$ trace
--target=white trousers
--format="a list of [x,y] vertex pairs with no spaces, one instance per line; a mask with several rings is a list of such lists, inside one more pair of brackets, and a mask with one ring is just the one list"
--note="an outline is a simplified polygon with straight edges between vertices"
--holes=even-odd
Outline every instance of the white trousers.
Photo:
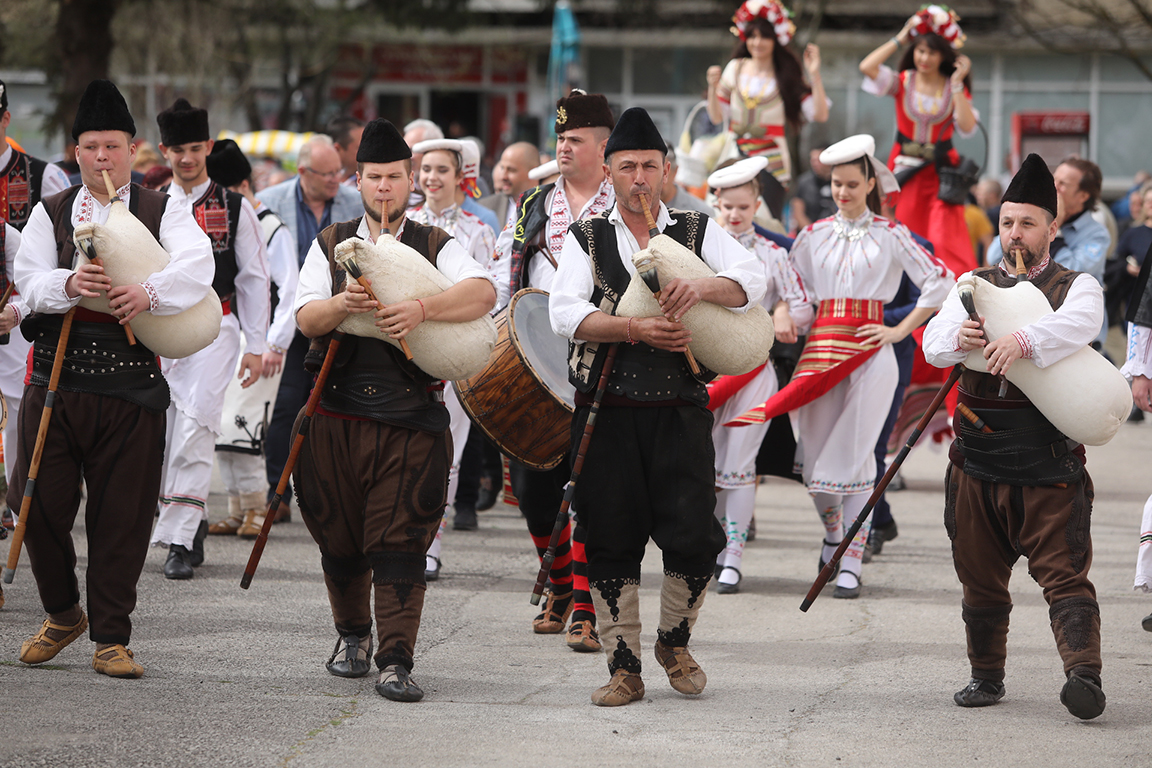
[[215,432],[201,425],[193,418],[173,404],[168,409],[164,473],[162,484],[160,514],[150,542],[153,546],[181,545],[191,549],[194,537],[201,520],[207,520],[207,499],[210,488],[216,437]]

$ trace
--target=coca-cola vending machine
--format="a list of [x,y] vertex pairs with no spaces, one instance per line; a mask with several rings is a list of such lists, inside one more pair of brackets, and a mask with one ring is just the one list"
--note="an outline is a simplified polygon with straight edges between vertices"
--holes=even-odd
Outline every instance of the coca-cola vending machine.
[[1070,155],[1088,157],[1088,147],[1090,116],[1089,112],[1017,112],[1012,115],[1012,131],[1011,172],[1015,173],[1024,158],[1031,153],[1039,154],[1051,168]]

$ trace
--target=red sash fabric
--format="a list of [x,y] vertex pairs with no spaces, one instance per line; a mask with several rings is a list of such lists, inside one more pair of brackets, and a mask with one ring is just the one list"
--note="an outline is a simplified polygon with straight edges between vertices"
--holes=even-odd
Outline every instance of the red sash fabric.
[[748,411],[724,426],[740,426],[763,423],[779,415],[792,411],[821,397],[846,378],[879,350],[880,346],[863,344],[856,335],[859,328],[868,324],[883,323],[883,303],[878,300],[834,299],[821,302],[813,326],[799,360],[791,381],[764,404]]
[[766,365],[762,364],[750,372],[739,375],[721,375],[707,385],[709,397],[708,409],[714,412],[722,406],[760,373]]

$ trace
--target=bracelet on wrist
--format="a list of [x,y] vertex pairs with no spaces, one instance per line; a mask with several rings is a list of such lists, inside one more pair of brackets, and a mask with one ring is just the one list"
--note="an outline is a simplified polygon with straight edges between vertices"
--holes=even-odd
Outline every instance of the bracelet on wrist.
[[426,320],[426,311],[421,299],[417,299],[418,304],[421,306],[422,312],[422,322]]
[[626,340],[628,344],[634,345],[639,343],[631,337],[631,324],[634,318],[629,317],[627,322],[626,329]]
[[896,45],[897,48],[901,47],[901,43],[898,37],[895,36],[891,38],[889,42],[891,42]]

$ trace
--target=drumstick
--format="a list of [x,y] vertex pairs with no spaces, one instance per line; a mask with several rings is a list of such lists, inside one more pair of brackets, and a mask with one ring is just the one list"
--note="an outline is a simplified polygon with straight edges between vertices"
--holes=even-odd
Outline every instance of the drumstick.
[[[640,276],[652,292],[658,303],[662,297],[656,268],[654,264],[650,269],[639,271]],[[660,235],[651,212],[648,195],[641,194],[640,198],[643,205],[650,238]],[[684,354],[689,368],[693,375],[697,376],[701,375],[701,370],[691,350],[686,348]]]
[[[0,300],[0,312],[3,312],[7,307],[14,290],[15,286],[12,281],[8,281],[8,284]],[[9,343],[10,337],[10,332],[0,336],[0,345]]]
[[[109,197],[111,202],[116,201],[123,203],[120,199],[107,171],[103,169],[102,173]],[[95,255],[94,247],[90,242],[87,248],[90,261],[103,268],[103,264],[102,259]],[[129,323],[123,324],[130,346],[136,344],[136,339]]]
[[[346,262],[346,266],[349,272],[358,283],[364,287],[370,299],[377,301],[378,306],[384,306],[376,297],[367,280],[360,271],[354,260],[350,258]],[[382,219],[381,224],[382,234],[390,234],[389,217],[389,203],[385,199],[382,204]],[[407,360],[412,361],[413,355],[406,339],[400,338],[399,344]]]

